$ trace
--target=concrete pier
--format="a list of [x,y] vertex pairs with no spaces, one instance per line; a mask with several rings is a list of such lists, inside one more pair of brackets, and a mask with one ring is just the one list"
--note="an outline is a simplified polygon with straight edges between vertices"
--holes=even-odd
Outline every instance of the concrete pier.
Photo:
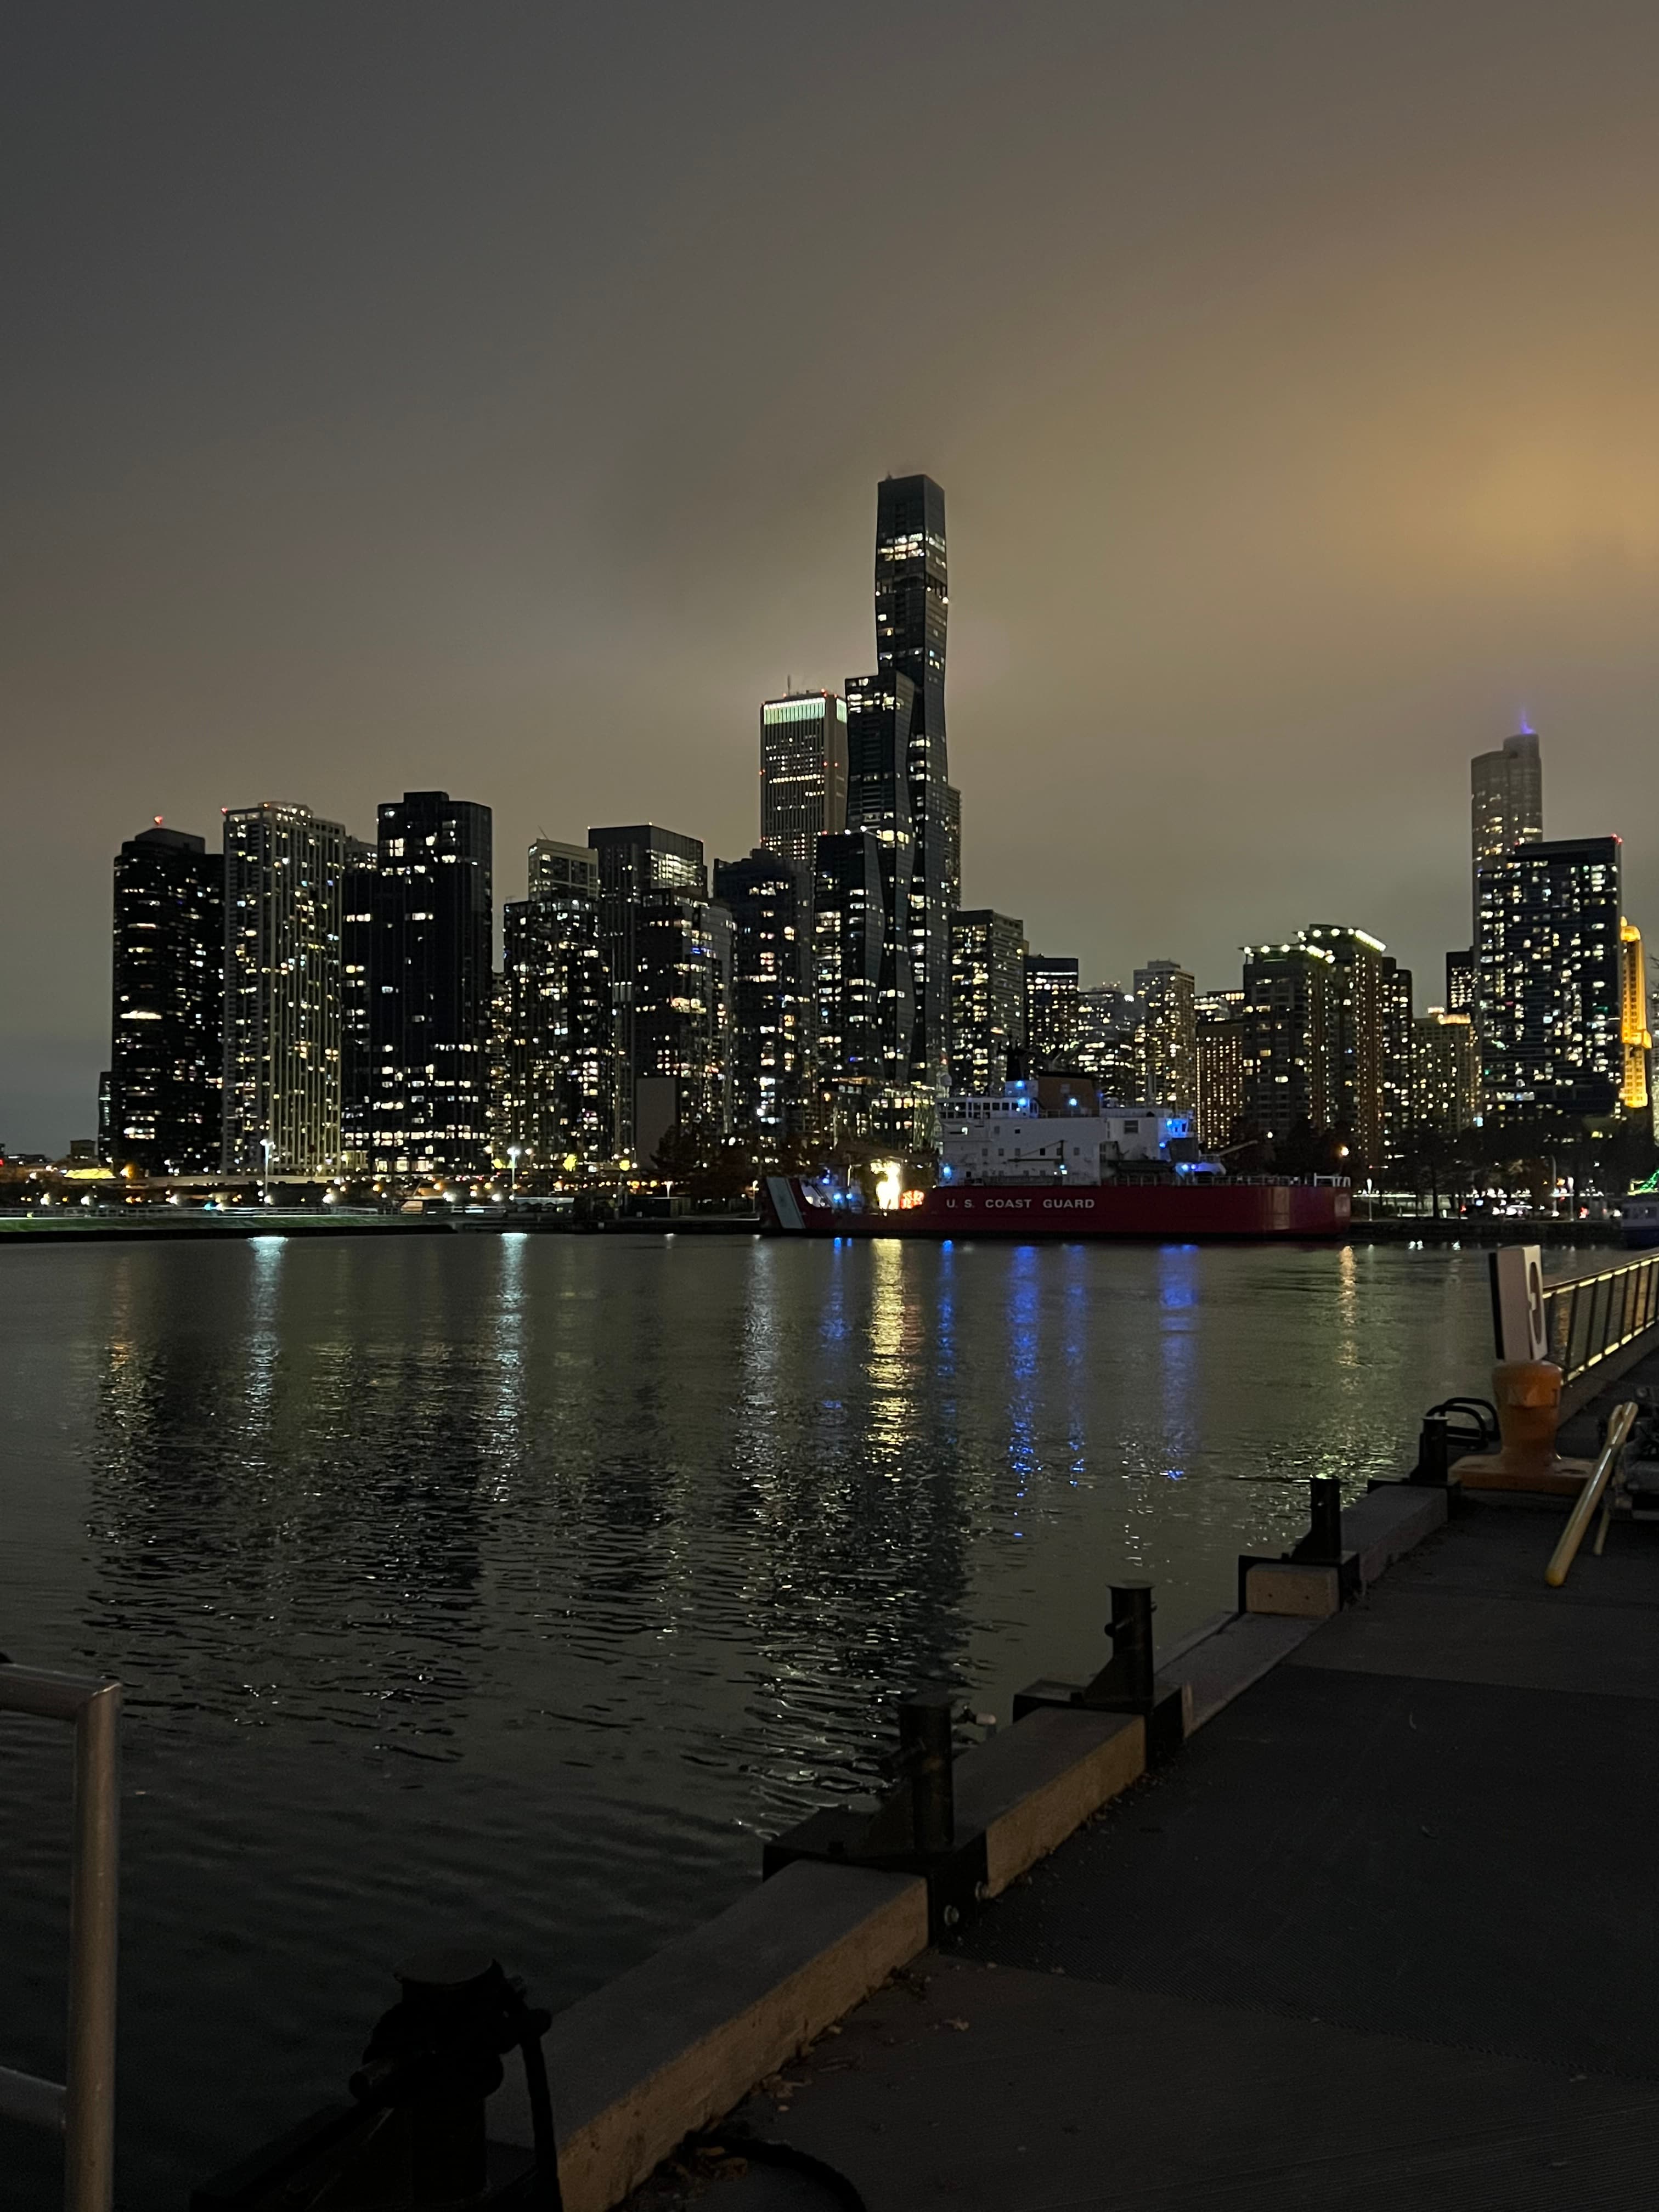
[[[1364,1597],[1328,1620],[1239,1617],[1164,1666],[1193,1682],[1196,1732],[1174,1762],[1108,1794],[1097,1812],[941,1946],[922,1953],[728,2116],[723,2148],[741,2154],[743,2131],[794,2146],[845,2177],[869,2212],[1053,2212],[1420,2207],[1485,2212],[1647,2203],[1659,2159],[1659,1944],[1652,1863],[1659,1813],[1659,1528],[1615,1522],[1603,1559],[1585,1550],[1560,1591],[1542,1580],[1564,1508],[1484,1498],[1443,1522],[1439,1493],[1384,1491],[1343,1516],[1343,1538],[1364,1562]],[[665,2167],[628,2201],[641,2212],[708,2200],[718,2209],[843,2203],[822,2183],[726,2159],[685,2175]],[[1079,1785],[1048,1783],[1047,1803],[1076,1809]],[[1653,1358],[1613,1393],[1659,1378]]]

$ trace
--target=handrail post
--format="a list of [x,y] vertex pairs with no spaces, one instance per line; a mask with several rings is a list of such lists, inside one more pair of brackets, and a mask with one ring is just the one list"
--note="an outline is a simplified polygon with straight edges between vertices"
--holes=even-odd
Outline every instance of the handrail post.
[[65,2212],[109,2212],[112,2203],[118,1869],[120,1685],[112,1681],[98,1690],[82,1705],[75,1723],[74,1842],[71,1881],[70,1955],[64,2180]]

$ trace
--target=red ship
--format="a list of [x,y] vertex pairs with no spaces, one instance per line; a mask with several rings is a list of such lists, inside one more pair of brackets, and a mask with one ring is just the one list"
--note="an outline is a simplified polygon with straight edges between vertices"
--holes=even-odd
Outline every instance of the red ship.
[[1227,1181],[1216,1177],[1158,1181],[1131,1179],[1068,1188],[1060,1184],[936,1186],[924,1192],[908,1192],[893,1209],[861,1207],[797,1177],[767,1176],[762,1183],[763,1223],[774,1234],[817,1237],[979,1237],[1073,1239],[1118,1238],[1175,1242],[1336,1239],[1348,1232],[1352,1194],[1347,1184]]

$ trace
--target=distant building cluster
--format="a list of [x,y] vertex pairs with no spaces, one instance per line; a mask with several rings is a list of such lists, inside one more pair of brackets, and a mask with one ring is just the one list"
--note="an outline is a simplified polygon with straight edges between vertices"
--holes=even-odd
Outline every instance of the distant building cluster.
[[590,828],[583,842],[535,842],[526,897],[501,907],[498,968],[489,808],[429,790],[383,804],[371,842],[301,805],[268,802],[224,812],[222,851],[158,821],[125,843],[115,862],[112,1046],[100,1104],[100,1158],[152,1175],[423,1179],[679,1166],[736,1139],[763,1156],[854,1140],[921,1151],[937,1142],[940,1112],[1051,1075],[1085,1082],[1102,1128],[1177,1128],[1223,1159],[1322,1135],[1358,1168],[1382,1176],[1483,1118],[1558,1126],[1649,1112],[1649,1009],[1640,933],[1623,913],[1618,839],[1545,841],[1539,740],[1527,731],[1473,763],[1473,944],[1447,955],[1443,1002],[1417,1012],[1412,978],[1371,933],[1344,922],[1311,922],[1285,942],[1245,947],[1238,985],[1205,992],[1177,960],[1152,958],[1121,983],[1084,984],[1076,957],[1033,951],[1021,919],[962,902],[962,803],[949,777],[945,709],[948,586],[944,493],[924,476],[884,480],[877,495],[874,672],[761,705],[759,845],[709,869],[700,839],[650,823]]

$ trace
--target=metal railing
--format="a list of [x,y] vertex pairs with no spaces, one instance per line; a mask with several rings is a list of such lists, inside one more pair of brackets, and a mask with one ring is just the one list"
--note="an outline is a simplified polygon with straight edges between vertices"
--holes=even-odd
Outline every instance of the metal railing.
[[1621,1265],[1545,1286],[1543,1293],[1548,1358],[1561,1369],[1565,1383],[1570,1383],[1659,1324],[1659,1255],[1658,1251]]
[[[1592,1516],[1617,1468],[1639,1410],[1637,1403],[1629,1401],[1615,1408],[1609,1420],[1606,1437],[1591,1473],[1573,1506],[1566,1525],[1546,1569],[1546,1583],[1553,1589],[1564,1585]],[[1606,1534],[1605,1521],[1596,1547],[1598,1551]]]
[[118,1848],[119,1685],[0,1663],[0,1711],[70,1723],[74,1727],[74,1812],[71,1869],[67,2081],[63,2085],[0,2066],[0,2115],[64,2135],[65,2212],[111,2212],[112,2187]]

